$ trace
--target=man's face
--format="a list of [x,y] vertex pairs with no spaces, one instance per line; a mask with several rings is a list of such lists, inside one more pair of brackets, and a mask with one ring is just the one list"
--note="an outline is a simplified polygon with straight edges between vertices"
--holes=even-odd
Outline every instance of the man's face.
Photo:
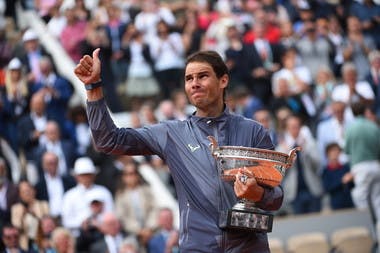
[[3,229],[3,234],[2,238],[4,243],[7,248],[14,248],[18,247],[19,233],[17,229],[15,228],[9,228],[8,227]]
[[343,121],[344,117],[344,114],[346,105],[342,102],[336,102],[332,104],[332,107],[331,105],[333,115],[340,121]]
[[224,76],[218,79],[212,67],[208,63],[202,62],[192,62],[187,65],[185,72],[185,91],[191,104],[202,110],[219,105],[219,103],[223,103],[223,89],[227,86],[228,82],[228,75],[224,75]]
[[76,175],[76,179],[78,183],[85,186],[86,188],[89,187],[94,183],[95,179],[95,174],[92,174],[88,173],[86,174],[82,174]]
[[38,49],[39,43],[39,41],[35,39],[31,40],[24,42],[24,47],[27,52],[32,52]]
[[301,123],[299,119],[295,117],[291,117],[287,120],[286,124],[288,133],[294,138],[297,138],[300,132],[301,128]]
[[160,226],[168,231],[173,229],[173,215],[171,211],[167,210],[162,210],[159,214],[159,226]]
[[105,217],[103,221],[102,228],[103,233],[107,235],[116,236],[120,231],[120,224],[116,217],[110,216],[109,217]]
[[59,140],[60,136],[58,125],[57,125],[54,123],[48,123],[45,130],[46,137],[51,141],[54,142]]
[[254,119],[264,126],[264,128],[269,129],[270,127],[270,116],[268,112],[264,110],[259,110],[261,111],[257,111],[254,115]]
[[45,154],[45,156],[43,158],[43,170],[53,176],[55,176],[58,170],[58,158],[55,154],[49,153],[50,154]]
[[343,78],[345,82],[349,85],[354,87],[356,85],[357,79],[357,74],[355,70],[351,69],[352,70],[347,70],[347,71],[343,73]]

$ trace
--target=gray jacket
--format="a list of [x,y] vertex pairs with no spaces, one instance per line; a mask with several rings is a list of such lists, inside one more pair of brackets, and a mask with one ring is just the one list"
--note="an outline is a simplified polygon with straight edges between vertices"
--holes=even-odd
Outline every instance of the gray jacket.
[[[144,155],[156,154],[166,161],[171,171],[175,184],[178,197],[180,212],[180,253],[194,252],[217,253],[222,252],[235,253],[256,252],[270,252],[266,233],[230,232],[219,229],[218,222],[220,212],[231,208],[237,201],[232,185],[220,179],[214,158],[211,154],[209,147],[210,142],[206,137],[212,135],[217,139],[219,145],[227,145],[253,147],[267,149],[274,148],[269,136],[262,126],[251,120],[229,113],[227,108],[221,116],[214,118],[202,118],[194,116],[184,121],[168,121],[138,129],[124,128],[116,128],[106,108],[105,99],[87,103],[88,118],[94,141],[97,150],[109,154]],[[260,208],[267,210],[277,210],[281,206],[283,198],[283,191],[281,187],[276,187],[272,189],[265,189],[264,197],[259,204]]]

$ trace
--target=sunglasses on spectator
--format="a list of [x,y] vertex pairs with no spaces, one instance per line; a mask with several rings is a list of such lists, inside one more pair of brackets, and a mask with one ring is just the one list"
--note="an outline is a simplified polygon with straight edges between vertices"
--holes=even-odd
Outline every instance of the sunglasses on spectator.
[[3,238],[6,239],[14,239],[19,237],[19,235],[17,234],[11,234],[7,235],[3,235]]

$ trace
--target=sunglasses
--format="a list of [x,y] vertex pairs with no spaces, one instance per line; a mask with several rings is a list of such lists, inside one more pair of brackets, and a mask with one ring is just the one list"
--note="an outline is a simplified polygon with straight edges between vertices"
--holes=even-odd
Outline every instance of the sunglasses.
[[20,236],[17,234],[11,234],[9,235],[3,235],[3,238],[6,239],[16,239]]

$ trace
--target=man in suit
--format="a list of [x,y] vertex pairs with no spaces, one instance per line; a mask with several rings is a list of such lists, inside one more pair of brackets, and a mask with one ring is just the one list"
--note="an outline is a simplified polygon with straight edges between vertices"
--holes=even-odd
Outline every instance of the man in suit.
[[283,211],[290,211],[285,209],[291,207],[293,214],[299,214],[315,212],[319,212],[321,209],[321,198],[323,191],[321,178],[319,174],[320,166],[320,155],[318,151],[317,144],[310,131],[303,123],[300,117],[295,115],[291,115],[286,120],[286,130],[283,138],[279,143],[277,150],[284,153],[294,147],[301,147],[302,152],[297,152],[297,158],[291,169],[287,173],[283,180],[283,184],[285,195]]
[[46,139],[43,140],[39,147],[35,158],[40,162],[39,158],[47,151],[51,151],[57,155],[59,160],[58,165],[58,170],[60,175],[67,175],[70,173],[70,169],[73,167],[75,159],[77,158],[76,150],[72,142],[61,137],[61,130],[59,125],[56,121],[50,120],[46,123],[45,132]]
[[254,95],[261,99],[262,102],[267,105],[272,97],[271,84],[271,80],[272,74],[280,69],[280,59],[282,48],[279,44],[270,43],[265,37],[265,30],[264,24],[259,23],[255,24],[254,28],[256,37],[253,43],[245,45],[243,49],[243,55],[247,58],[244,59],[246,80],[245,83],[250,86],[248,88],[252,91]]
[[24,32],[22,39],[23,45],[23,52],[19,52],[19,56],[24,66],[26,66],[27,76],[28,74],[28,79],[33,85],[41,80],[41,72],[40,67],[38,63],[42,56],[47,56],[51,58],[51,56],[42,45],[39,40],[38,36],[34,30],[30,28]]
[[148,242],[148,253],[158,253],[173,252],[177,252],[178,248],[178,231],[174,228],[173,223],[173,213],[171,209],[167,208],[161,208],[158,213],[158,228],[156,232]]
[[102,253],[106,252],[111,253],[117,253],[121,247],[123,243],[125,236],[121,230],[121,225],[116,215],[112,212],[106,212],[102,217],[100,221],[100,228],[104,236],[93,244],[90,249],[90,252],[95,253]]
[[1,216],[0,223],[0,228],[5,224],[10,222],[10,214],[11,206],[17,202],[18,200],[18,193],[17,186],[15,185],[8,179],[7,174],[6,162],[5,161],[1,156],[0,159],[0,218]]
[[46,114],[46,106],[43,94],[39,92],[33,94],[30,103],[30,112],[22,117],[19,121],[18,126],[19,140],[19,144],[23,151],[28,161],[33,161],[35,158],[35,154],[44,135],[45,130],[47,121],[50,117]]
[[61,206],[64,193],[65,192],[76,185],[75,179],[70,175],[62,175],[62,176],[58,174],[58,156],[54,153],[50,151],[46,151],[42,157],[42,169],[41,169],[43,173],[35,187],[37,192],[37,199],[41,200],[45,200],[49,202],[50,215],[55,218],[59,218],[61,214]]
[[19,239],[20,233],[19,235],[19,230],[15,227],[12,225],[8,224],[3,227],[1,231],[2,239],[2,247],[0,250],[1,253],[37,253],[37,251],[31,249],[27,251],[22,249],[19,244]]
[[38,91],[43,93],[46,104],[46,108],[47,112],[53,120],[59,123],[61,129],[64,129],[66,119],[67,109],[68,103],[73,93],[73,88],[70,82],[56,73],[54,70],[53,62],[48,56],[44,56],[39,59],[39,66],[41,74],[40,81],[34,85],[34,91]]

